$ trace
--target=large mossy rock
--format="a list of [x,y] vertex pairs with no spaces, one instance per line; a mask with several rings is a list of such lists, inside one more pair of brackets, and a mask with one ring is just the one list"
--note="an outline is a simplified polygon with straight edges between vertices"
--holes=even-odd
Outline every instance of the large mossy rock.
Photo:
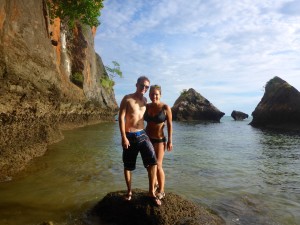
[[214,225],[225,224],[222,218],[221,218],[211,211],[190,201],[186,200],[178,195],[171,193],[166,193],[166,197],[162,201],[162,206],[156,206],[151,198],[147,197],[147,192],[139,189],[134,189],[131,201],[125,201],[124,198],[126,191],[120,191],[108,193],[91,211],[88,216],[90,221],[98,224],[131,225],[184,225]]
[[255,109],[252,113],[253,119],[250,124],[254,127],[269,128],[285,129],[292,130],[300,130],[300,95],[299,91],[285,81],[278,77],[275,77],[266,83],[265,92],[263,97]]
[[178,121],[213,121],[220,122],[220,120],[225,114],[217,109],[216,107],[200,94],[193,89],[191,87],[188,91],[184,91],[175,102],[173,108],[172,106],[172,110],[173,120]]

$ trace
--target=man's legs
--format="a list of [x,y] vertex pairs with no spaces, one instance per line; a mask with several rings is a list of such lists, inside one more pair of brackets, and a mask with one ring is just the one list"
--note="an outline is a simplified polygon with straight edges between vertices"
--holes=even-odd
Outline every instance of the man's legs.
[[155,185],[157,178],[157,161],[152,143],[151,143],[149,138],[146,135],[146,138],[141,143],[139,147],[140,151],[143,161],[144,166],[146,167],[148,172],[149,186],[149,191],[148,193],[149,197],[150,197],[154,199],[156,205],[160,206],[161,205],[161,201],[156,197],[155,192]]
[[131,187],[132,179],[132,175],[131,171],[124,169],[124,174],[125,180],[127,187],[127,195],[125,196],[125,200],[126,200],[130,201],[132,196],[132,191]]

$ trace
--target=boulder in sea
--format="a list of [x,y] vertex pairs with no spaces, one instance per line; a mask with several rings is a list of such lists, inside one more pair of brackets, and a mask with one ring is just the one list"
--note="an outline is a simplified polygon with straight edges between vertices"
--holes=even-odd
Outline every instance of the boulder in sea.
[[172,110],[173,120],[178,121],[194,121],[192,120],[201,121],[213,121],[220,122],[220,120],[225,114],[217,109],[213,104],[192,88],[191,87],[188,91],[184,90],[179,97],[175,102],[172,108]]
[[251,126],[256,127],[277,129],[292,130],[296,130],[300,131],[300,95],[299,91],[285,81],[280,78],[276,76],[272,79],[268,81],[265,87],[265,92],[261,100],[255,109],[252,113],[253,119],[250,124]]
[[165,199],[162,199],[162,206],[156,206],[153,201],[153,200],[147,197],[147,192],[139,189],[134,189],[131,201],[125,201],[124,198],[126,191],[120,191],[108,193],[88,214],[87,219],[94,224],[137,225],[181,225],[185,224],[194,225],[218,225],[225,224],[224,220],[210,210],[185,199],[173,193],[166,193]]
[[248,118],[248,114],[245,113],[240,111],[233,110],[231,114],[231,117],[235,120],[243,120],[247,118]]

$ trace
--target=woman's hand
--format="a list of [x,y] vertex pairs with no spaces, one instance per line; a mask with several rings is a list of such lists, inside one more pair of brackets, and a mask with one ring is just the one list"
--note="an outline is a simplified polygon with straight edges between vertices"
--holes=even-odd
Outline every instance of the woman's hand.
[[172,151],[173,147],[172,142],[167,142],[167,149],[168,151]]

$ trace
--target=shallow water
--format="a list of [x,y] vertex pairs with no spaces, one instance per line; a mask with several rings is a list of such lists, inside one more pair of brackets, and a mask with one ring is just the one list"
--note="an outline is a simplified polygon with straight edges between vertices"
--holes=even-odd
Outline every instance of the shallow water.
[[[184,197],[207,206],[215,211],[226,220],[226,224],[257,224],[290,225],[300,224],[300,134],[272,132],[253,128],[247,124],[251,121],[234,121],[229,117],[224,117],[220,123],[190,123],[174,122],[174,150],[165,154],[164,167],[166,175],[166,191],[178,193]],[[65,140],[50,146],[46,154],[42,157],[35,159],[27,169],[9,182],[0,183],[0,224],[14,225],[19,224],[38,224],[44,221],[52,221],[56,224],[72,224],[79,217],[109,192],[125,189],[121,156],[120,137],[117,123],[103,123],[65,132]],[[148,184],[146,171],[142,165],[142,161],[138,157],[138,167],[134,173],[133,188],[147,189]]]

